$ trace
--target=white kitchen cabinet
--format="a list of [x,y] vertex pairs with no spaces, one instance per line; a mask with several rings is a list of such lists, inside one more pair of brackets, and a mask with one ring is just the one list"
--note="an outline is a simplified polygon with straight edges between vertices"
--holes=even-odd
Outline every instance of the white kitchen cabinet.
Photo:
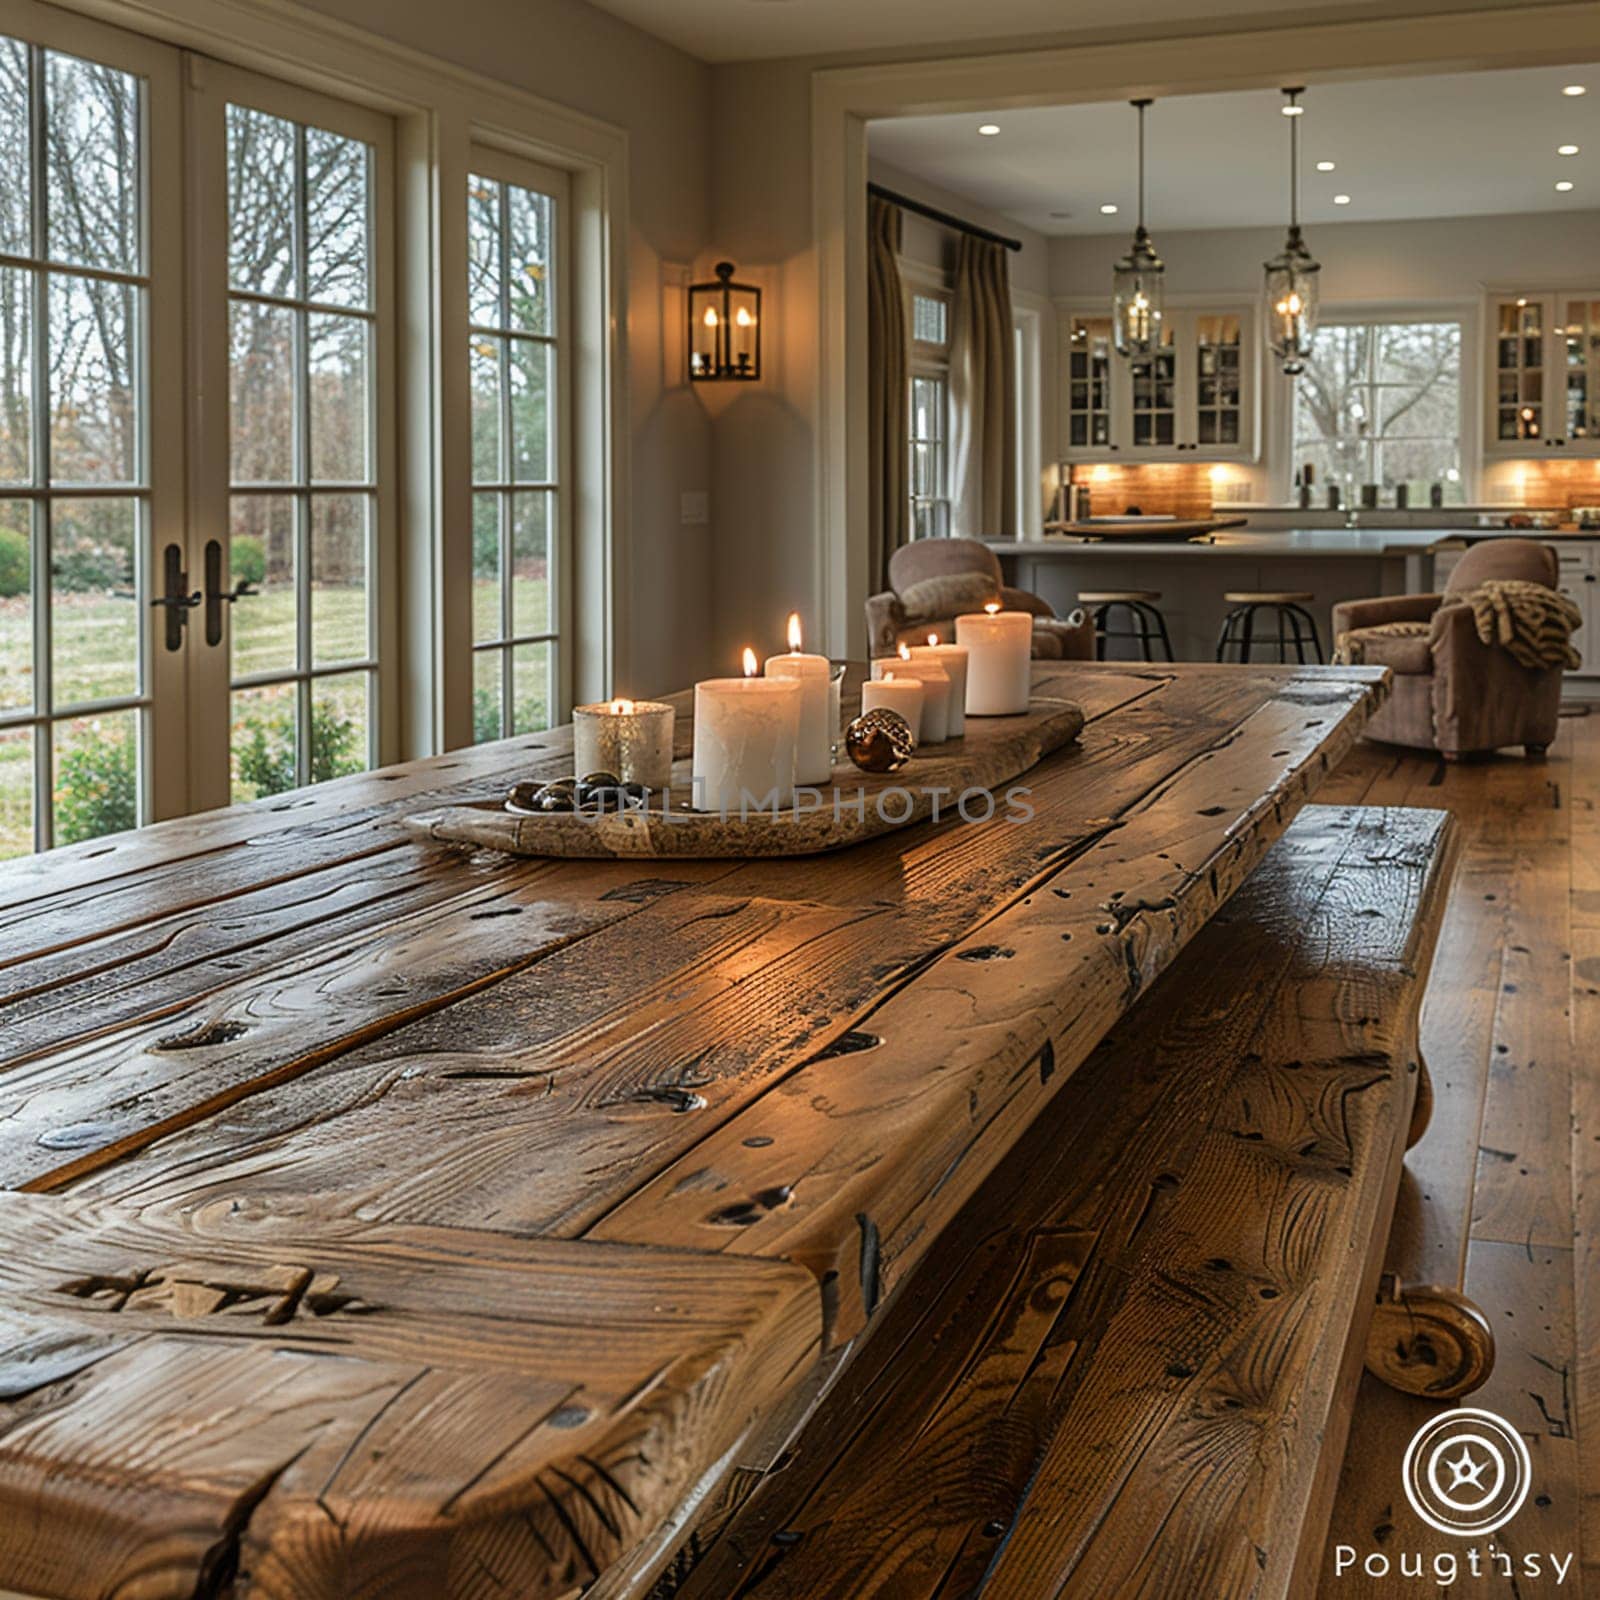
[[1061,457],[1074,462],[1237,461],[1257,459],[1259,447],[1259,362],[1255,308],[1247,304],[1190,306],[1168,304],[1160,345],[1145,368],[1136,370],[1113,350],[1110,309],[1060,307]]
[[1600,290],[1570,290],[1537,294],[1491,294],[1486,301],[1484,359],[1486,389],[1484,454],[1500,458],[1600,457]]

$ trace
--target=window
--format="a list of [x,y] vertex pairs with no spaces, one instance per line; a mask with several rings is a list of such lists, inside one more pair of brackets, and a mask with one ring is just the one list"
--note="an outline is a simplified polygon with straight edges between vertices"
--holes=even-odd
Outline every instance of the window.
[[565,711],[562,628],[567,506],[565,459],[566,320],[563,239],[566,177],[476,151],[467,186],[472,397],[474,737],[479,742],[546,728]]
[[1447,503],[1463,501],[1462,462],[1461,324],[1452,320],[1326,324],[1318,331],[1315,355],[1293,387],[1293,471],[1312,465],[1318,481],[1339,483],[1352,504],[1362,485],[1374,484],[1385,490],[1407,483],[1417,503],[1423,503],[1432,484],[1442,483]]
[[228,204],[227,309],[230,361],[230,559],[233,582],[252,586],[233,607],[230,655],[232,799],[246,801],[361,770],[377,762],[379,469],[376,364],[379,310],[375,151],[370,142],[258,107],[253,94],[249,103],[229,98],[225,111]]
[[909,474],[911,504],[911,529],[913,538],[944,537],[950,534],[949,439],[949,331],[951,296],[946,289],[915,289],[910,296],[911,348]]

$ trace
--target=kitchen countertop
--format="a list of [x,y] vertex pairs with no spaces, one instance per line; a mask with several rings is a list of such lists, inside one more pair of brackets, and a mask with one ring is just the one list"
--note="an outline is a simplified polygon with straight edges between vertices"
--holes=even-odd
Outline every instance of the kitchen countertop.
[[[1200,542],[1131,539],[1123,536],[1096,542],[1064,539],[991,542],[989,546],[997,555],[1041,559],[1171,558],[1232,556],[1248,558],[1280,557],[1384,559],[1422,554],[1445,542],[1514,536],[1557,538],[1574,536],[1574,531],[1485,529],[1475,527],[1458,529],[1328,528],[1224,532]],[[1600,538],[1595,530],[1583,530],[1575,536]]]

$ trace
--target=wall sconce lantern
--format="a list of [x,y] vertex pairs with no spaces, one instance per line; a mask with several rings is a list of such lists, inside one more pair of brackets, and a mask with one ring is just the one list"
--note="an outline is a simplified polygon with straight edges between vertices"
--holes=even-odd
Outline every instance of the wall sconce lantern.
[[759,380],[761,375],[761,289],[732,281],[734,263],[720,262],[714,268],[717,281],[691,285],[689,292],[689,374],[692,381]]

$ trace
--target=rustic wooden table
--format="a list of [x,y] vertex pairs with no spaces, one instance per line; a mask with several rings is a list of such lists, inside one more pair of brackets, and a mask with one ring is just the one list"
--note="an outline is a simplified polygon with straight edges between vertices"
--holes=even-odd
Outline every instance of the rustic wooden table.
[[1039,664],[1036,683],[1085,706],[1086,733],[1031,774],[1032,821],[928,824],[834,855],[792,861],[548,862],[467,853],[411,836],[401,817],[568,763],[565,729],[342,781],[294,797],[147,830],[0,869],[0,1302],[0,1585],[46,1596],[237,1594],[292,1599],[579,1594],[602,1570],[643,1572],[745,1433],[864,1325],[1084,1056],[1242,880],[1353,741],[1384,688],[1375,669]]

